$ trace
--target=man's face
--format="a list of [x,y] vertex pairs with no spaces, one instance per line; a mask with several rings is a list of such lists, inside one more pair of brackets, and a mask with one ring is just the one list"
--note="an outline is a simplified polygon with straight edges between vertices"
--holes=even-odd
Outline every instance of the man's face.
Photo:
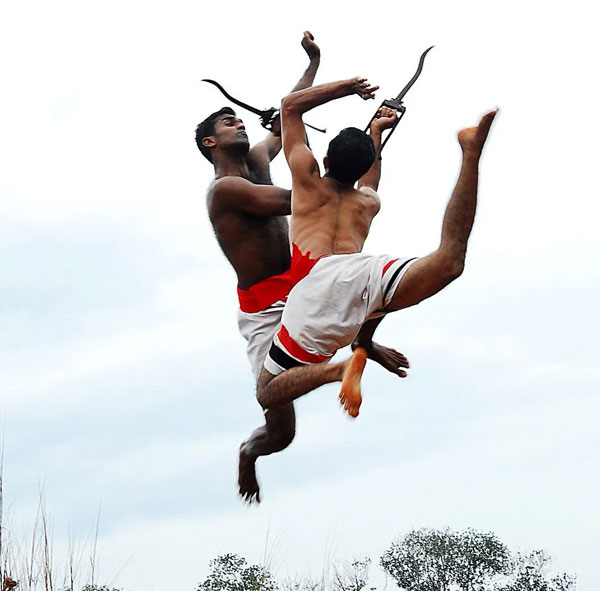
[[245,130],[245,126],[242,120],[233,115],[225,114],[214,123],[215,135],[214,134],[218,147],[227,152],[231,151],[244,154],[248,152],[249,146],[249,141]]

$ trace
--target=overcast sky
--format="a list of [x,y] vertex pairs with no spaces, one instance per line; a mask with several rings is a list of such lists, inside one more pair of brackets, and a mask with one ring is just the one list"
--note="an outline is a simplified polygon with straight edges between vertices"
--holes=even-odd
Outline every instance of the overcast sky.
[[[4,441],[5,512],[17,538],[34,519],[41,486],[51,518],[57,562],[72,530],[85,540],[100,510],[99,565],[102,578],[132,591],[195,588],[218,553],[238,552],[254,563],[267,557],[277,576],[320,573],[325,560],[370,555],[374,562],[396,537],[416,527],[470,527],[495,532],[514,549],[544,548],[556,558],[553,568],[578,573],[580,591],[596,591],[600,573],[597,551],[600,529],[598,316],[599,267],[597,22],[584,2],[547,2],[427,1],[393,5],[308,1],[287,7],[265,2],[228,3],[111,1],[95,3],[58,0],[7,4],[0,25],[1,125],[0,142],[0,388]],[[461,154],[454,134],[494,106],[501,106],[481,165],[480,202],[463,277],[434,299],[385,319],[376,339],[403,351],[411,361],[410,377],[403,381],[375,366],[367,366],[361,417],[352,423],[338,410],[336,387],[326,387],[298,402],[298,435],[289,450],[258,462],[264,503],[248,509],[236,497],[237,447],[261,421],[242,339],[237,332],[235,278],[213,237],[203,199],[212,171],[193,143],[196,123],[227,102],[200,78],[216,78],[232,93],[259,107],[273,106],[293,86],[308,62],[299,42],[304,29],[311,29],[323,52],[317,83],[360,75],[381,86],[377,100],[395,96],[413,74],[422,51],[432,44],[422,76],[404,100],[408,111],[384,154],[380,212],[364,250],[406,256],[425,255],[437,246],[444,208],[456,178]],[[310,132],[311,145],[320,161],[328,141],[344,126],[365,126],[377,104],[350,97],[312,111],[306,121],[329,129],[326,137]],[[289,188],[290,178],[282,156],[274,162],[274,181]],[[243,112],[252,141],[264,135],[255,118]]]

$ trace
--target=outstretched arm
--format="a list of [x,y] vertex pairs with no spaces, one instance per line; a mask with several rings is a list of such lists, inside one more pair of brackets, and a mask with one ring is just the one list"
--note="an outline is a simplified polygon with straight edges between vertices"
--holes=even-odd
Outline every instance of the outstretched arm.
[[[263,141],[255,145],[249,152],[248,157],[250,163],[254,161],[258,166],[260,161],[268,167],[268,163],[274,159],[280,151],[282,146],[280,116],[278,116],[273,123],[273,129]],[[320,49],[314,41],[314,37],[309,31],[305,31],[301,43],[309,58],[309,65],[302,76],[294,87],[291,92],[295,92],[306,88],[312,85],[317,71],[320,64]]]
[[296,180],[301,180],[304,175],[318,173],[318,166],[306,142],[306,137],[302,117],[304,113],[320,105],[341,97],[357,94],[365,100],[374,97],[374,93],[379,87],[371,87],[365,78],[357,77],[351,79],[334,82],[312,87],[292,93],[283,99],[281,109],[283,132],[283,148],[290,169]]
[[332,100],[355,94],[357,94],[365,100],[375,98],[375,92],[380,87],[376,86],[371,87],[366,78],[360,77],[356,77],[350,79],[333,82],[307,88],[292,93],[283,99],[282,104],[282,110],[285,109],[289,112],[293,111],[302,114],[318,106],[326,103]]

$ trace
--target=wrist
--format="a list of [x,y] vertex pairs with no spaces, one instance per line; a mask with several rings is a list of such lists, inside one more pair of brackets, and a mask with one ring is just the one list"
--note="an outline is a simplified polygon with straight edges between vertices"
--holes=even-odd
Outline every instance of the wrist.
[[353,351],[358,348],[363,348],[369,353],[372,347],[372,340],[369,338],[364,338],[358,337],[351,343],[351,350]]

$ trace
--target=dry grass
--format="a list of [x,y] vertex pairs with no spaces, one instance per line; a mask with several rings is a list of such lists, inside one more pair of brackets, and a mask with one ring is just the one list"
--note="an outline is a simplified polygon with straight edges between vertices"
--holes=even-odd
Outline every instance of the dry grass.
[[0,581],[2,581],[2,591],[65,591],[120,591],[106,586],[99,586],[96,580],[98,559],[98,539],[100,516],[99,510],[91,540],[80,543],[76,541],[74,533],[70,532],[67,548],[63,556],[55,557],[51,521],[45,504],[43,487],[40,486],[37,510],[33,524],[21,535],[17,534],[15,528],[7,522],[4,510],[3,468],[4,452],[4,440],[0,448]]

